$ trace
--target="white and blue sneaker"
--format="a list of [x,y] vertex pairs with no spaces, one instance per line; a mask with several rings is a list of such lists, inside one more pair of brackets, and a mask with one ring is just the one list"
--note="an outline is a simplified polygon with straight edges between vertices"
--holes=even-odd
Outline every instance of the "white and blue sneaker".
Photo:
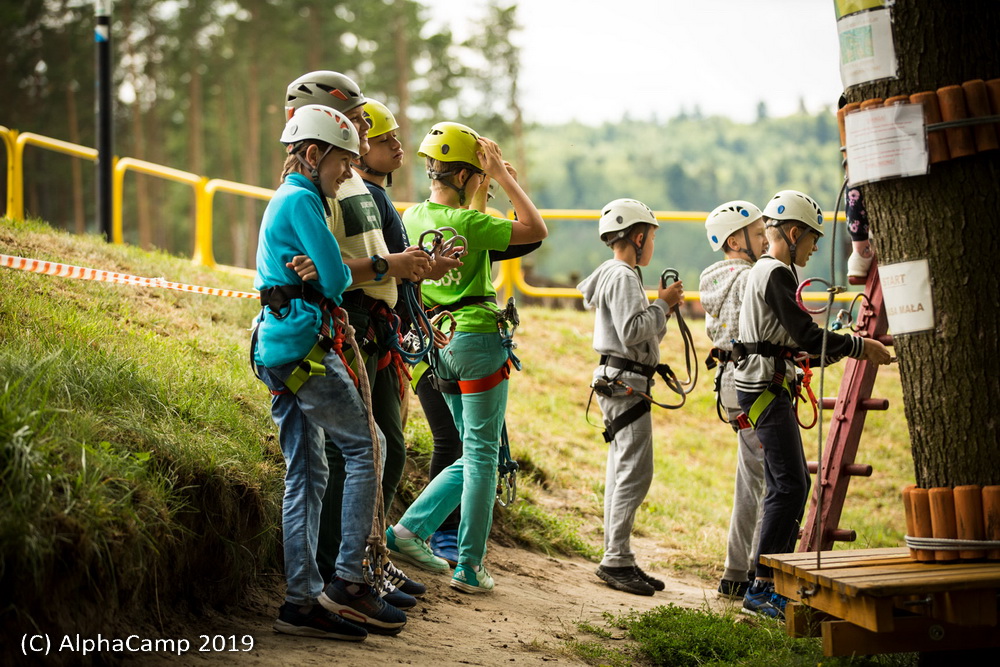
[[459,564],[456,568],[449,584],[454,588],[469,593],[484,593],[494,590],[494,582],[492,577],[483,565],[478,572],[471,566],[464,564]]

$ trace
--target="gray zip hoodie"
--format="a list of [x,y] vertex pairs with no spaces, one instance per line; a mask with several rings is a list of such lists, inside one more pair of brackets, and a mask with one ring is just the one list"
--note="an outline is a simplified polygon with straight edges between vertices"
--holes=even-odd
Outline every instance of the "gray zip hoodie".
[[[706,313],[705,322],[706,331],[715,347],[728,351],[732,351],[732,340],[739,338],[739,315],[748,272],[754,264],[744,259],[725,259],[710,265],[701,273],[699,286],[701,301]],[[739,410],[736,394],[732,362],[719,366],[717,373],[723,373],[720,385],[720,396],[723,407]]]
[[657,299],[650,304],[635,269],[625,262],[615,259],[609,259],[602,264],[576,287],[583,294],[585,307],[595,310],[593,345],[596,352],[632,360],[646,365],[655,366],[660,361],[659,342],[665,336],[669,307],[663,300]]

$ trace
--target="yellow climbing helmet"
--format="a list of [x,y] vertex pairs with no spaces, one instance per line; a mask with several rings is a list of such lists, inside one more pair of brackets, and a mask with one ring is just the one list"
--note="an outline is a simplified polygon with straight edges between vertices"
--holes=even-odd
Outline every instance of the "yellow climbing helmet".
[[369,98],[364,106],[363,113],[364,117],[368,122],[370,126],[367,136],[371,139],[400,128],[392,113],[385,104]]
[[482,166],[477,155],[479,135],[472,129],[459,123],[446,121],[436,123],[420,144],[417,155],[421,157],[436,159],[443,162],[464,162],[473,166],[477,169],[482,170]]

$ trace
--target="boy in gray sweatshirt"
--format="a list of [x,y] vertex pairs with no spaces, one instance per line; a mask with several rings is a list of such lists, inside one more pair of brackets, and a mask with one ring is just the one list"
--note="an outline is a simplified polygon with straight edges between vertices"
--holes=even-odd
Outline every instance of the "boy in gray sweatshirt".
[[636,512],[648,492],[653,472],[652,426],[649,402],[633,392],[649,393],[654,372],[659,362],[659,343],[665,334],[670,309],[683,299],[683,286],[680,281],[659,289],[658,298],[650,304],[643,286],[639,267],[648,265],[652,257],[658,222],[649,207],[635,199],[617,199],[603,207],[599,225],[600,238],[614,251],[614,258],[603,263],[578,286],[587,308],[595,309],[594,348],[602,356],[593,376],[595,386],[604,388],[605,393],[595,390],[607,429],[605,435],[608,447],[604,510],[604,555],[596,574],[612,588],[639,595],[650,595],[665,588],[663,582],[646,574],[638,566],[629,542]]
[[764,223],[760,209],[750,202],[737,200],[725,203],[713,210],[706,219],[706,232],[710,246],[715,251],[722,251],[725,258],[706,268],[700,276],[701,301],[705,311],[706,331],[714,346],[707,361],[710,369],[716,367],[717,412],[722,420],[728,422],[737,434],[737,464],[732,512],[729,530],[724,574],[718,588],[719,596],[742,600],[748,588],[754,567],[752,559],[756,549],[764,487],[764,453],[756,433],[742,413],[737,400],[731,359],[732,341],[739,335],[739,314],[749,271],[767,248]]

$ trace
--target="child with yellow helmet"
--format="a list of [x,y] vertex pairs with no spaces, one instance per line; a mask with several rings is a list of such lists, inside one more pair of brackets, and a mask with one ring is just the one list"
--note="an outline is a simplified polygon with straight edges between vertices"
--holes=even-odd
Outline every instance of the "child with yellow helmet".
[[[507,377],[513,351],[498,332],[499,312],[491,276],[489,250],[506,250],[510,245],[538,242],[547,236],[546,224],[503,160],[499,145],[464,125],[452,122],[436,123],[421,143],[418,154],[427,160],[427,172],[431,180],[430,198],[406,211],[402,220],[411,239],[440,227],[451,227],[468,241],[462,267],[449,271],[441,280],[423,282],[423,299],[426,308],[451,311],[456,321],[456,331],[450,343],[439,353],[436,371],[442,380],[456,382],[462,392],[445,395],[463,443],[463,456],[435,477],[397,523],[387,530],[387,544],[394,556],[431,571],[449,572],[449,563],[433,554],[426,542],[459,503],[462,507],[458,536],[458,562],[450,583],[455,589],[471,593],[492,591],[495,583],[483,564],[495,497],[498,455],[507,399]],[[484,214],[490,179],[495,179],[509,197],[517,215],[515,221]]]

